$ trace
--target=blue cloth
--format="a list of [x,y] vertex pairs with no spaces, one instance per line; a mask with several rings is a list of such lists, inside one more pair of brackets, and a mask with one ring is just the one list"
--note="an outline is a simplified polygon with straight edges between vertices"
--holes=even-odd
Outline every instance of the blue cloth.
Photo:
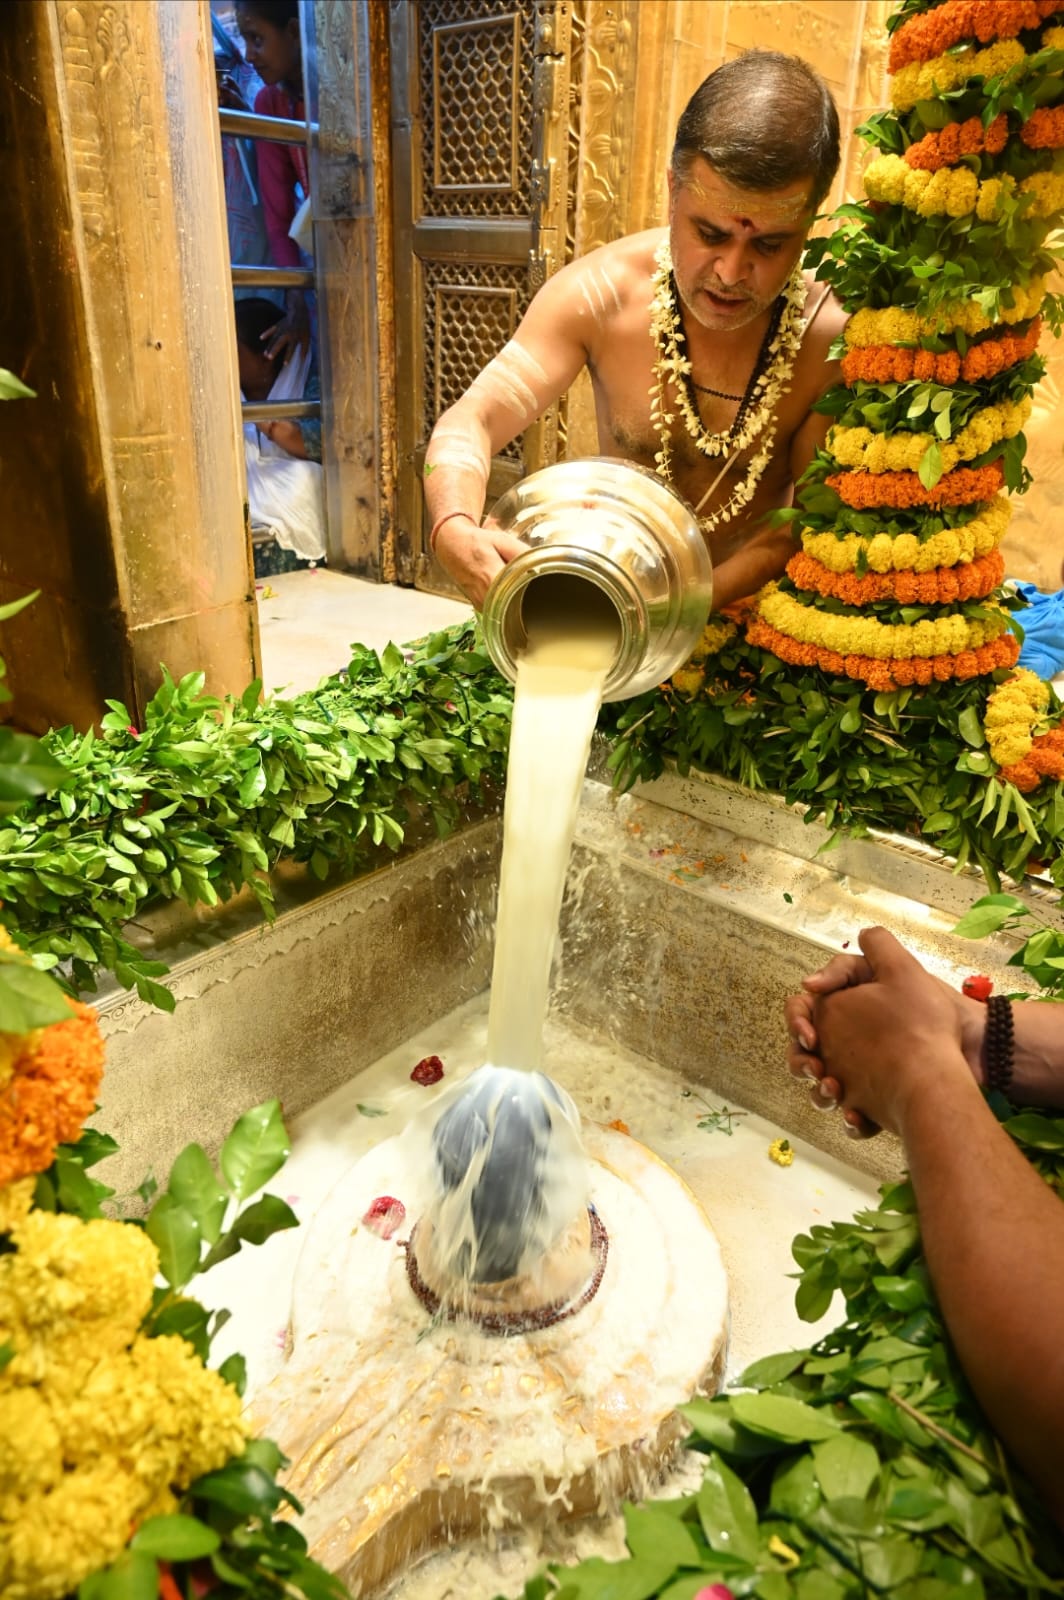
[[1045,594],[1032,583],[1018,581],[1013,585],[1017,593],[1029,602],[1028,607],[1017,613],[1017,620],[1025,633],[1018,664],[1029,669],[1045,680],[1049,680],[1064,668],[1064,589]]

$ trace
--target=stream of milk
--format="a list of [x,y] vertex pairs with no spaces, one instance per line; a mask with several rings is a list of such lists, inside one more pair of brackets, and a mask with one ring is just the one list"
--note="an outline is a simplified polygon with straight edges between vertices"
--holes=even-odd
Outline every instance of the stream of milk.
[[542,1073],[543,1036],[562,899],[585,770],[605,683],[618,649],[619,625],[615,608],[596,587],[578,578],[547,576],[530,583],[522,609],[528,645],[518,662],[504,810],[504,835],[486,1062],[440,1115],[431,1135],[441,1190],[435,1223],[436,1260],[445,1276],[470,1283],[496,1282],[529,1274],[587,1205],[588,1173],[579,1133],[579,1116],[570,1097]]

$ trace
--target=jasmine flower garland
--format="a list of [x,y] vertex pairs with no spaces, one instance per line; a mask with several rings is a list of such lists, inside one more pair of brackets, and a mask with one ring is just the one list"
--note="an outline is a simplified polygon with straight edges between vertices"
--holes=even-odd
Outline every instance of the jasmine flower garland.
[[650,330],[659,352],[654,368],[654,383],[651,389],[651,418],[659,433],[660,447],[654,459],[657,470],[667,482],[672,482],[670,427],[674,420],[666,387],[669,380],[687,433],[703,456],[734,459],[761,437],[760,447],[748,464],[744,476],[723,505],[699,519],[705,532],[728,520],[750,501],[773,453],[776,431],[775,407],[788,389],[805,327],[803,315],[807,289],[800,267],[796,267],[782,293],[782,311],[776,331],[769,345],[764,370],[757,376],[734,428],[716,434],[705,429],[683,381],[691,373],[691,363],[684,351],[684,338],[680,312],[673,286],[671,251],[666,239],[656,252]]

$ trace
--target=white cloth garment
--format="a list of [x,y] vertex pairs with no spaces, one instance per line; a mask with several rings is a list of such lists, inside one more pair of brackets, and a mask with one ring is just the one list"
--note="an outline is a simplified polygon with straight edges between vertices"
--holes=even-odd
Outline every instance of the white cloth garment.
[[[267,530],[277,543],[305,560],[322,560],[326,551],[324,513],[323,470],[320,463],[294,457],[263,434],[252,421],[244,424],[249,510],[252,530]],[[267,399],[272,402],[302,398],[310,367],[311,350],[291,355],[274,381]]]

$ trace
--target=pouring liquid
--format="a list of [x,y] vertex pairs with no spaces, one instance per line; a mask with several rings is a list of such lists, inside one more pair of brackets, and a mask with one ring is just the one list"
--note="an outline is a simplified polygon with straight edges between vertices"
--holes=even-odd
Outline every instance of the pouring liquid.
[[487,1044],[488,1062],[467,1080],[461,1095],[444,1109],[432,1136],[442,1192],[434,1227],[438,1259],[456,1278],[483,1284],[530,1274],[587,1206],[588,1176],[575,1105],[542,1071],[543,1035],[560,912],[584,774],[605,683],[617,653],[621,629],[615,608],[596,586],[580,578],[551,573],[529,583],[522,612],[528,644],[518,663],[504,813],[504,834]]

